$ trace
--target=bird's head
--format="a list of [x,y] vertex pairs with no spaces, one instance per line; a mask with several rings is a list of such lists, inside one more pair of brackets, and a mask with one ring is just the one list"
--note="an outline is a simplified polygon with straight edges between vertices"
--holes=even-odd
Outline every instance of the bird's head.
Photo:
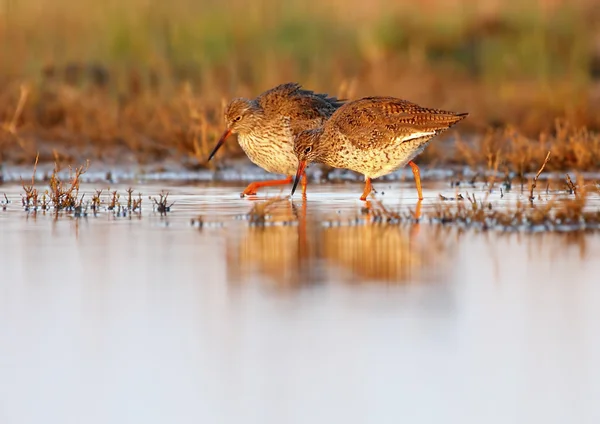
[[235,98],[226,107],[224,115],[225,115],[226,129],[219,139],[215,147],[211,153],[208,160],[210,161],[229,136],[234,133],[240,133],[242,134],[251,132],[257,121],[260,110],[258,106],[251,100],[243,98]]
[[320,138],[323,131],[323,127],[315,129],[305,130],[297,135],[294,141],[294,152],[298,160],[298,167],[291,194],[293,196],[298,183],[308,163],[314,162],[318,162],[321,154],[320,143]]

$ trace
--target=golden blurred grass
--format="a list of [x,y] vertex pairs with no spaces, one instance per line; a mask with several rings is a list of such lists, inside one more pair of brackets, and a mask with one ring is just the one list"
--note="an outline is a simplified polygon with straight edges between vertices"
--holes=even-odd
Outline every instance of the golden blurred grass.
[[[445,144],[434,142],[420,159],[422,163],[487,165],[494,154],[515,171],[533,171],[541,153],[553,149],[553,168],[599,169],[600,161],[597,132],[600,123],[600,26],[600,11],[593,0],[498,1],[452,0],[394,1],[324,0],[319,2],[262,0],[201,1],[183,0],[139,0],[98,2],[66,0],[3,0],[0,10],[0,161],[31,162],[39,150],[41,161],[92,158],[110,162],[128,160],[144,163],[173,158],[189,166],[203,166],[208,152],[223,128],[221,114],[224,103],[234,96],[252,97],[281,82],[298,81],[308,88],[351,98],[369,95],[394,95],[429,106],[470,113],[469,118],[446,136],[461,135],[462,142],[449,155]],[[241,154],[237,144],[229,141],[219,158]]]

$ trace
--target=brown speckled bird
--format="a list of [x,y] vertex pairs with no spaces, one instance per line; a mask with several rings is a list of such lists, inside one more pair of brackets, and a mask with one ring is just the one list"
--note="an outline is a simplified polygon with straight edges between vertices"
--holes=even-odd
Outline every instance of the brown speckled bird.
[[365,188],[360,200],[365,200],[371,191],[371,180],[390,173],[408,164],[412,167],[420,200],[423,199],[418,166],[411,161],[424,150],[431,138],[443,132],[467,116],[467,113],[458,113],[422,107],[412,102],[391,97],[367,97],[343,104],[321,127],[304,131],[296,137],[294,150],[299,162],[291,195],[293,195],[300,177],[304,172],[307,163],[313,162],[322,163],[335,168],[342,168],[361,173],[365,176]]
[[[239,144],[252,162],[271,173],[287,175],[286,179],[252,183],[242,192],[242,196],[256,194],[256,190],[261,187],[291,183],[298,167],[298,162],[293,150],[295,136],[305,130],[319,127],[343,104],[343,100],[302,89],[299,83],[287,83],[275,87],[263,93],[254,99],[235,98],[231,101],[225,111],[225,116],[227,128],[218,141],[208,160],[212,158],[231,133],[237,133]],[[306,188],[306,176],[302,173],[303,179],[303,192]]]

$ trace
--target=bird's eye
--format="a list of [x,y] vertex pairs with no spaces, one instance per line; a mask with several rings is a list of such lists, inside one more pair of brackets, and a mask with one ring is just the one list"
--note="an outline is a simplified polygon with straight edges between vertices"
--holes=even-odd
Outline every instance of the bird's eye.
[[236,122],[240,121],[242,117],[240,116],[238,116],[234,118],[235,123]]
[[305,154],[309,154],[312,150],[312,146],[309,146],[305,148],[304,152]]

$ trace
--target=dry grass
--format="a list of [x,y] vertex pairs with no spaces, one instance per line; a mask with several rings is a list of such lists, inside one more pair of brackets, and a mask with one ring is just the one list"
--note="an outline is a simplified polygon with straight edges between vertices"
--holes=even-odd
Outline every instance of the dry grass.
[[[465,193],[465,197],[457,191],[455,198],[450,198],[440,195],[440,200],[434,207],[433,213],[427,214],[430,222],[455,225],[483,230],[498,229],[504,231],[552,231],[563,232],[593,230],[600,230],[600,208],[591,206],[588,201],[588,196],[600,194],[600,186],[595,182],[587,183],[579,173],[574,183],[569,174],[565,174],[565,180],[558,184],[559,189],[550,190],[551,181],[547,180],[543,199],[540,190],[536,190],[539,178],[553,161],[554,153],[548,150],[541,165],[531,180],[527,196],[528,203],[519,200],[514,204],[488,201],[494,183],[488,183],[484,197],[477,200],[475,194]],[[508,193],[512,188],[512,179],[507,175],[500,189],[500,199],[504,198],[503,186]],[[521,193],[526,194],[522,182]]]
[[513,231],[549,231],[564,232],[594,230],[600,230],[600,210],[592,211],[586,210],[586,199],[582,196],[574,198],[564,199],[555,198],[541,204],[533,205],[519,201],[513,206],[496,207],[493,203],[478,200],[473,196],[468,196],[468,202],[458,202],[454,204],[440,203],[435,206],[434,211],[428,218],[430,222],[477,229],[484,231],[490,230]]
[[434,207],[433,213],[427,215],[430,222],[455,225],[483,230],[497,229],[504,231],[552,231],[563,232],[593,230],[600,230],[600,208],[589,205],[588,198],[591,194],[597,195],[600,191],[596,184],[586,184],[584,178],[579,176],[575,184],[569,175],[565,176],[566,195],[559,191],[549,192],[549,181],[546,187],[544,198],[538,190],[537,197],[534,193],[539,178],[545,168],[550,162],[550,152],[548,152],[540,168],[531,181],[527,202],[517,201],[514,205],[488,201],[489,190],[482,199],[476,199],[475,195],[467,193],[463,196],[459,194],[451,199],[441,196],[441,200]]
[[[551,160],[549,151],[538,171],[532,178],[526,194],[527,203],[519,200],[514,204],[488,200],[490,184],[483,198],[477,199],[475,195],[467,192],[463,195],[457,191],[456,196],[451,198],[440,195],[440,200],[423,214],[420,201],[414,210],[393,210],[374,198],[352,218],[318,219],[327,227],[374,225],[383,226],[407,225],[411,226],[424,221],[435,223],[486,230],[519,231],[552,231],[563,232],[593,230],[600,230],[600,209],[592,207],[588,201],[589,195],[600,195],[600,187],[596,182],[588,183],[578,174],[575,183],[567,173],[562,184],[563,189],[550,192],[548,183],[544,192],[536,191],[538,180]],[[116,190],[107,189],[107,194],[103,196],[103,190],[96,190],[89,201],[84,202],[85,194],[79,195],[80,177],[86,172],[88,165],[77,167],[74,171],[69,167],[69,178],[63,179],[60,175],[60,168],[57,164],[48,179],[48,188],[41,194],[35,186],[36,161],[31,182],[23,182],[22,207],[28,212],[46,211],[63,212],[79,217],[86,216],[89,208],[95,215],[102,210],[102,205],[116,217],[126,217],[136,213],[141,217],[142,197],[141,192],[135,197],[133,188],[126,189],[126,204],[121,204],[121,194]],[[265,201],[255,202],[248,213],[237,218],[245,219],[251,227],[285,226],[305,225],[307,216],[306,198],[302,202],[301,210],[286,196],[276,196]],[[174,202],[168,203],[169,192],[161,192],[157,198],[151,196],[154,211],[163,216],[170,212]],[[191,223],[201,228],[213,224],[202,215]],[[0,202],[0,206],[5,210],[10,201],[4,194],[4,200]],[[503,182],[506,188],[510,182]]]
[[[87,156],[106,163],[122,163],[124,157],[139,163],[155,163],[169,158],[180,161],[186,167],[210,166],[205,160],[223,129],[221,122],[221,104],[208,104],[186,93],[169,100],[149,98],[138,100],[117,109],[110,99],[89,97],[81,93],[81,99],[68,105],[63,104],[64,99],[56,100],[57,122],[45,124],[49,112],[40,112],[41,104],[26,106],[15,130],[0,132],[0,161],[19,164],[28,162],[39,152],[41,162],[53,161],[58,151],[64,163],[75,163]],[[548,170],[576,170],[583,171],[600,169],[600,135],[584,126],[578,126],[572,121],[557,118],[552,129],[543,131],[537,136],[529,136],[514,125],[484,131],[462,126],[448,133],[448,138],[461,135],[452,144],[436,139],[419,159],[419,163],[438,166],[469,165],[475,168],[494,167],[521,175],[534,170],[541,154],[551,149],[554,155]],[[232,141],[225,145],[218,158],[242,156],[238,144]],[[540,128],[553,120],[553,115],[540,119]]]
[[[233,96],[251,96],[284,81],[297,81],[310,88],[350,98],[372,95],[390,95],[406,98],[425,105],[470,113],[469,118],[444,137],[462,136],[454,150],[440,140],[432,144],[419,159],[420,163],[488,165],[490,161],[502,170],[508,168],[519,173],[535,171],[539,157],[552,148],[551,169],[599,169],[600,89],[600,35],[596,26],[599,10],[593,0],[524,2],[515,0],[501,2],[466,0],[413,2],[377,1],[366,6],[360,1],[330,0],[309,6],[300,0],[286,2],[238,0],[226,2],[174,0],[167,6],[141,1],[99,3],[62,0],[50,3],[27,1],[0,5],[0,162],[30,163],[39,151],[40,163],[54,161],[58,151],[64,163],[80,163],[84,157],[104,162],[151,163],[173,158],[190,167],[207,166],[206,157],[223,128],[222,107]],[[228,141],[218,159],[242,155],[238,145]]]
[[[87,216],[89,208],[95,216],[102,209],[102,205],[106,203],[106,210],[119,217],[125,217],[134,213],[141,214],[142,196],[139,192],[136,199],[133,188],[126,189],[127,197],[127,204],[122,206],[119,201],[120,195],[116,190],[111,192],[108,188],[108,201],[103,200],[103,190],[96,190],[89,201],[85,201],[85,193],[80,196],[80,179],[89,167],[89,162],[74,169],[69,166],[69,173],[67,178],[61,177],[61,168],[57,161],[52,172],[47,178],[48,188],[41,193],[35,185],[35,178],[38,162],[37,156],[32,175],[31,182],[22,182],[23,192],[21,196],[21,202],[25,211],[33,213],[53,211],[57,214],[66,213],[78,217]],[[167,196],[161,195],[157,210],[163,214],[170,210],[170,205],[166,204]],[[3,210],[10,203],[8,198],[4,195],[5,200],[2,204]]]
[[600,169],[600,134],[590,131],[585,127],[579,127],[570,122],[563,119],[555,119],[554,130],[542,132],[538,137],[528,137],[512,126],[501,129],[487,131],[481,139],[467,141],[460,138],[446,163],[469,165],[476,169],[484,167],[490,170],[495,168],[505,172],[513,172],[520,176],[528,172],[536,172],[539,166],[539,160],[551,149],[553,159],[547,163],[547,171],[560,171],[572,169],[580,171],[596,171]]
[[79,213],[82,209],[84,196],[79,197],[79,192],[80,176],[86,172],[89,164],[83,165],[73,170],[69,166],[69,178],[65,181],[59,175],[60,169],[57,162],[49,180],[49,188],[42,193],[41,198],[39,192],[35,186],[35,176],[37,168],[39,156],[36,156],[31,182],[30,184],[22,183],[24,193],[22,196],[22,204],[25,210],[35,212],[39,210],[45,211],[51,209],[57,212],[64,210]]

